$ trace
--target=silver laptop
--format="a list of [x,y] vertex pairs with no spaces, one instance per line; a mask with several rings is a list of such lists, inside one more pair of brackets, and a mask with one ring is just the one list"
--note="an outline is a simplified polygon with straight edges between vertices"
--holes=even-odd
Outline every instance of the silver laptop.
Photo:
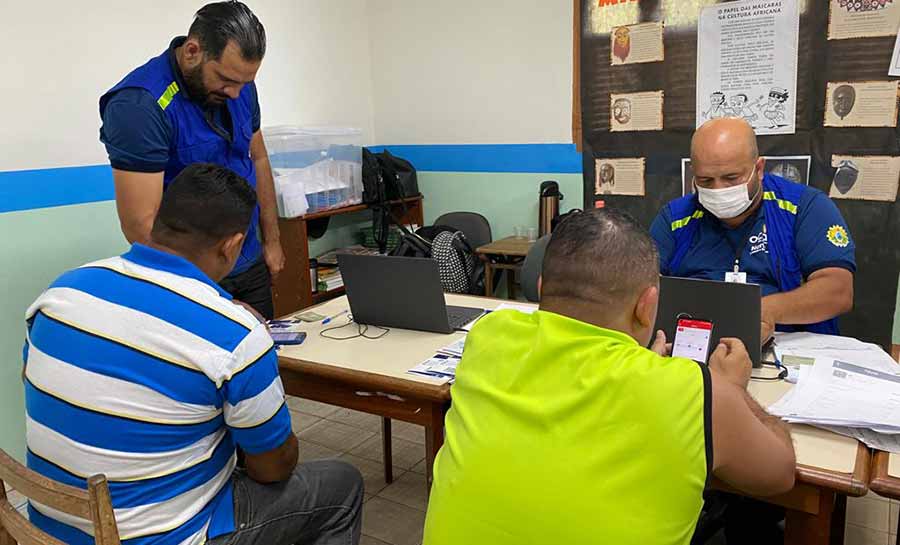
[[342,276],[354,321],[361,324],[442,333],[451,333],[458,330],[484,313],[484,309],[446,305],[439,275],[438,263],[434,259],[372,255],[338,254],[338,266]]

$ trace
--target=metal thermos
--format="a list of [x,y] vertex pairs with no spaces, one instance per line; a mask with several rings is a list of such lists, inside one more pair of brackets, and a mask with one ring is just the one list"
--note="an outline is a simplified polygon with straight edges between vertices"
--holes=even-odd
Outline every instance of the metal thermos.
[[554,220],[559,216],[560,202],[564,197],[560,192],[558,182],[550,180],[542,182],[540,186],[539,201],[539,217],[538,221],[539,231],[539,237],[550,234]]

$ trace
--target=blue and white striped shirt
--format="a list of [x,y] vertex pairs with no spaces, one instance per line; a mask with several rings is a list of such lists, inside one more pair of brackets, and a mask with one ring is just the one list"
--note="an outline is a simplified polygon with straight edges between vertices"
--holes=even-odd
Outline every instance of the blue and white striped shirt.
[[[135,243],[128,253],[69,271],[56,280],[27,311],[28,334],[25,349],[28,466],[51,479],[85,488],[88,476],[101,473],[108,477],[120,535],[126,545],[200,545],[210,538],[234,531],[232,474],[236,461],[236,444],[252,455],[280,447],[292,431],[273,344],[266,328],[188,260]],[[29,510],[32,521],[48,533],[71,545],[93,544],[91,523],[32,502]]]

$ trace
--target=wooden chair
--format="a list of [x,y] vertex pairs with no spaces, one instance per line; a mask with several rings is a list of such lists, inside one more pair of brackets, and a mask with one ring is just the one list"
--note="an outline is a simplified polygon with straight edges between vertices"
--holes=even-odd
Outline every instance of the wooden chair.
[[93,523],[95,540],[96,545],[121,545],[107,482],[105,475],[96,475],[88,479],[88,489],[86,490],[58,483],[28,469],[0,449],[0,545],[67,545],[53,538],[35,527],[12,506],[6,495],[4,481],[21,494],[42,504],[62,512],[88,520]]

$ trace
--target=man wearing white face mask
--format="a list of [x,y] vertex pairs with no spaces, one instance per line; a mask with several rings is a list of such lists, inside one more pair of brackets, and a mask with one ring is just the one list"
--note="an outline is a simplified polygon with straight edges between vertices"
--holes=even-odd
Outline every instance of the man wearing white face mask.
[[834,203],[821,191],[764,172],[765,159],[759,156],[755,135],[751,126],[740,118],[723,118],[708,121],[695,132],[691,147],[691,158],[696,194],[677,199],[664,206],[652,224],[651,233],[659,248],[662,275],[756,283],[763,287],[761,341],[770,339],[776,325],[784,331],[802,330],[820,333],[838,334],[836,317],[848,311],[853,305],[853,274],[856,268],[853,243],[845,222]]

